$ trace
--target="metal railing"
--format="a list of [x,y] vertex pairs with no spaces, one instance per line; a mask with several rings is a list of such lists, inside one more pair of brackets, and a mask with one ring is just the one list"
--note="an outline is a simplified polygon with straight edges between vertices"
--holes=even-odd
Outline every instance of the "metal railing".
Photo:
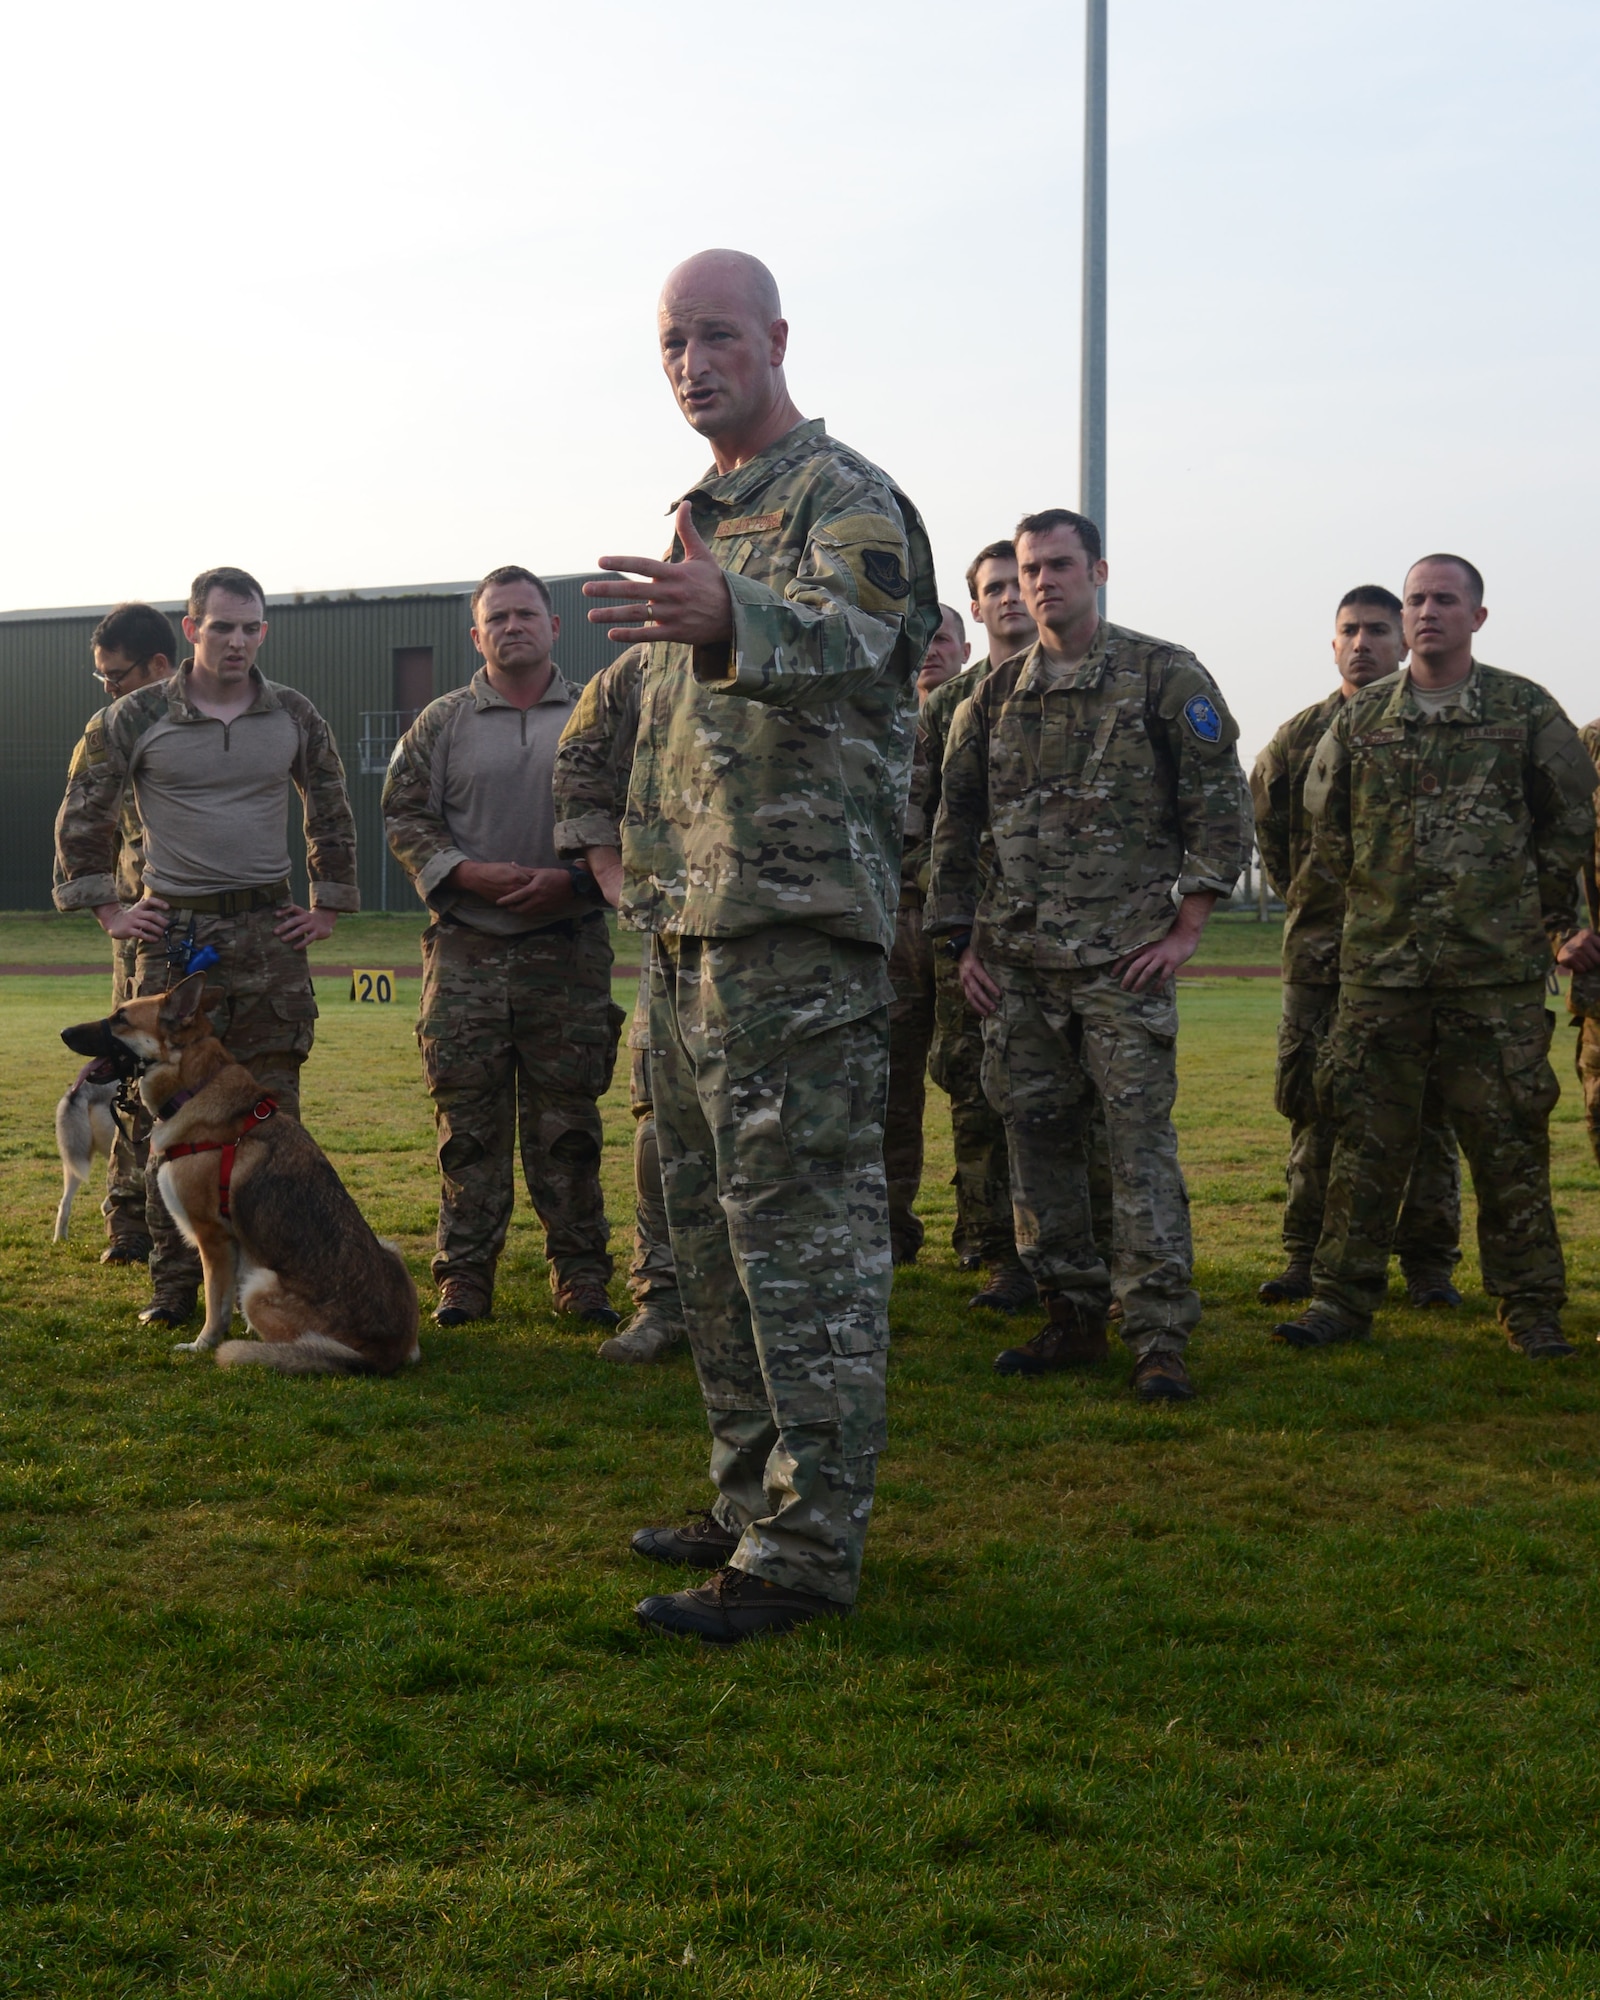
[[361,733],[358,745],[359,770],[362,775],[384,776],[396,745],[421,711],[414,709],[363,712],[361,716]]

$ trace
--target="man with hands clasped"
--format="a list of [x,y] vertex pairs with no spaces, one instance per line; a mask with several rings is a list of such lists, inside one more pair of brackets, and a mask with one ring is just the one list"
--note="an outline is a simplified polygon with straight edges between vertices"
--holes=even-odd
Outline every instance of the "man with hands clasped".
[[[997,1372],[1036,1374],[1104,1359],[1112,1293],[1123,1307],[1122,1337],[1135,1356],[1134,1390],[1146,1402],[1193,1395],[1182,1354],[1201,1307],[1193,1282],[1189,1212],[1170,1112],[1176,1095],[1174,972],[1193,955],[1215,900],[1231,891],[1248,853],[1247,793],[1234,746],[1238,732],[1211,677],[1185,649],[1104,622],[1096,598],[1107,574],[1096,523],[1062,508],[1024,517],[1014,536],[1024,599],[1040,633],[1033,648],[993,669],[956,712],[945,757],[925,926],[953,940],[967,1000],[985,1019],[986,1088],[1006,1120],[1018,1248],[1049,1306],[1043,1333],[996,1358]],[[1104,1103],[1115,1204],[1114,1275],[1093,1246],[1085,1147],[1096,1088]],[[986,828],[994,842],[986,877],[980,847]]]
[[557,745],[578,694],[551,658],[559,627],[541,578],[512,565],[491,572],[474,592],[472,640],[484,663],[471,682],[425,707],[396,748],[383,791],[388,842],[435,918],[423,937],[424,971],[418,1037],[435,1114],[442,1193],[433,1274],[441,1290],[435,1320],[448,1327],[487,1317],[512,1211],[514,1145],[518,1137],[528,1193],[543,1224],[557,1309],[592,1324],[611,1326],[619,1319],[606,1297],[612,1266],[599,1173],[602,1140],[598,1100],[609,1086],[622,1016],[609,997],[612,956],[599,890],[587,868],[559,860],[551,780]]

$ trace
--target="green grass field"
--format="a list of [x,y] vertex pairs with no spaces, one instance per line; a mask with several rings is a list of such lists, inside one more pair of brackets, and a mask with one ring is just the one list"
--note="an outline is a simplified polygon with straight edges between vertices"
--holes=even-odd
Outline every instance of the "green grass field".
[[[44,976],[0,983],[4,1041],[0,1768],[5,1794],[0,1993],[49,1995],[678,1996],[1592,1995],[1600,1986],[1600,1760],[1593,1706],[1600,1661],[1600,1256],[1595,1173],[1568,1093],[1556,1116],[1557,1196],[1573,1267],[1573,1361],[1538,1368],[1504,1350],[1467,1262],[1463,1313],[1416,1316],[1395,1302],[1368,1348],[1309,1357],[1273,1347],[1252,1288],[1276,1260],[1283,1134],[1269,1103],[1276,985],[1242,978],[1185,986],[1180,1114],[1207,1314],[1190,1354],[1202,1399],[1178,1411],[1136,1407],[1120,1360],[1094,1378],[997,1379],[989,1364],[1007,1329],[963,1311],[970,1285],[941,1249],[896,1282],[889,1444],[857,1618],[727,1654],[645,1638],[630,1607],[663,1579],[627,1553],[630,1529],[705,1502],[703,1422],[689,1364],[617,1371],[551,1317],[536,1235],[519,1212],[493,1323],[424,1337],[425,1365],[390,1383],[230,1377],[134,1327],[144,1274],[103,1270],[95,1209],[56,1247],[51,1104],[76,1067],[55,1032],[102,1008],[104,981]],[[305,1113],[380,1230],[398,1237],[425,1282],[433,1186],[411,1011],[352,1007],[326,988]],[[629,1220],[627,1107],[612,1092],[605,1163],[620,1252]],[[948,1239],[948,1120],[930,1094],[930,1239]]]

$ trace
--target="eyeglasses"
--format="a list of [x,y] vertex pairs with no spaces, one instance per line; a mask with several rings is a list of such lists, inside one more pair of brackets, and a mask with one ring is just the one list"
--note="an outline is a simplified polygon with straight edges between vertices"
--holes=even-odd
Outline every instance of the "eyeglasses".
[[142,671],[138,666],[129,666],[108,671],[97,668],[91,670],[93,676],[109,692],[115,693],[123,683]]

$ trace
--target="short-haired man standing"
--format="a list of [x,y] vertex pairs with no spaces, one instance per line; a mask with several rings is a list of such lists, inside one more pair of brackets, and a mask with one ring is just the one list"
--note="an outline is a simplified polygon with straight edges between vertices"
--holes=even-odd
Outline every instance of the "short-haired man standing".
[[1483,1279],[1514,1351],[1539,1360],[1572,1353],[1559,1328],[1566,1278],[1549,1189],[1548,1116],[1560,1092],[1547,1055],[1553,1021],[1543,998],[1552,958],[1577,973],[1600,969],[1600,937],[1579,923],[1577,873],[1593,846],[1596,771],[1571,721],[1543,687],[1475,659],[1472,639],[1487,618],[1480,573],[1462,557],[1434,554],[1413,564],[1404,587],[1404,637],[1412,657],[1406,672],[1368,687],[1344,703],[1314,755],[1304,799],[1314,822],[1314,858],[1345,891],[1338,1014],[1324,1050],[1320,1096],[1338,1125],[1309,1307],[1275,1336],[1302,1349],[1365,1338],[1382,1299],[1401,1195],[1418,1142],[1428,1078],[1435,1075],[1473,1176]]
[[[964,1269],[988,1268],[988,1279],[970,1303],[1010,1314],[1037,1303],[1037,1287],[1017,1253],[1004,1122],[983,1093],[983,1023],[962,992],[956,956],[949,951],[947,947],[934,950],[935,1011],[927,1074],[950,1097],[957,1215],[951,1243]],[[989,640],[987,655],[937,690],[922,704],[919,720],[919,754],[926,766],[926,796],[923,807],[929,837],[939,805],[942,766],[952,721],[959,706],[998,663],[1032,647],[1038,632],[1022,598],[1014,543],[1008,539],[988,543],[970,563],[965,576],[972,614]]]
[[709,250],[669,274],[658,316],[661,359],[682,414],[712,448],[714,464],[677,507],[674,562],[637,557],[601,559],[646,581],[586,584],[589,596],[620,598],[632,612],[589,615],[650,646],[621,850],[595,848],[590,863],[631,927],[651,933],[650,1064],[669,1224],[686,1322],[710,1425],[716,1504],[709,1519],[635,1536],[641,1555],[716,1570],[707,1586],[646,1598],[637,1614],[648,1627],[725,1643],[849,1610],[856,1596],[884,1424],[890,1261],[883,1156],[891,948],[912,746],[913,678],[938,622],[930,552],[918,513],[881,471],[799,414],[783,377],[788,332],[770,271],[747,254]]
[[[1182,1356],[1199,1314],[1186,1195],[1170,1113],[1176,1096],[1176,970],[1192,956],[1216,898],[1230,893],[1247,856],[1245,784],[1234,747],[1237,730],[1211,677],[1187,651],[1104,622],[1096,598],[1107,574],[1096,523],[1062,508],[1024,517],[1015,534],[1022,590],[1041,637],[1027,653],[994,669],[957,712],[943,769],[943,795],[935,831],[927,929],[964,941],[960,966],[966,998],[986,1019],[985,1048],[1004,1073],[984,1079],[1006,1119],[1019,1247],[1048,1302],[1050,1321],[1038,1337],[997,1357],[997,1372],[1031,1374],[1103,1360],[1113,1283],[1093,1243],[1086,1156],[1094,1089],[1104,1102],[1116,1210],[1115,1289],[1140,1400],[1180,1400],[1194,1394]],[[986,880],[980,849],[986,828],[994,838]]]
[[[112,701],[170,677],[177,657],[177,637],[166,615],[149,604],[128,601],[113,608],[97,625],[91,637],[94,675]],[[151,1118],[141,1099],[136,1099],[118,1122],[108,1169],[107,1191],[102,1211],[107,1220],[109,1242],[100,1259],[107,1264],[144,1263],[152,1251],[145,1210],[145,1179]],[[120,902],[131,906],[142,894],[142,833],[131,791],[124,791],[114,864]],[[129,936],[112,940],[112,1009],[135,995],[137,941]],[[87,762],[87,734],[76,747],[69,769],[69,783]],[[90,730],[103,725],[104,708],[90,719]]]
[[[1347,592],[1336,612],[1333,652],[1340,679],[1333,692],[1285,722],[1259,756],[1251,776],[1257,838],[1265,871],[1287,906],[1283,938],[1283,998],[1275,1092],[1277,1110],[1292,1124],[1282,1236],[1288,1262],[1283,1272],[1258,1288],[1263,1302],[1277,1303],[1311,1296],[1311,1263],[1320,1237],[1336,1127],[1316,1104],[1315,1071],[1337,1011],[1340,939],[1344,918],[1344,886],[1315,861],[1303,791],[1314,753],[1345,701],[1367,686],[1397,673],[1405,653],[1400,600],[1382,586],[1366,585]],[[1437,1079],[1430,1077],[1414,1159],[1395,1238],[1412,1306],[1456,1306],[1461,1302],[1450,1275],[1460,1256],[1460,1172],[1455,1136],[1440,1099]]]
[[[91,725],[57,820],[56,904],[61,908],[91,907],[111,938],[136,941],[138,994],[161,993],[207,947],[216,957],[207,974],[206,1008],[224,1046],[276,1099],[284,1114],[299,1116],[299,1072],[312,1046],[317,1007],[306,957],[307,945],[331,935],[338,912],[359,909],[354,827],[342,765],[330,730],[304,694],[266,679],[255,664],[268,630],[263,589],[247,571],[224,566],[202,572],[192,586],[182,629],[195,654],[171,679],[121,697]],[[153,1299],[140,1317],[145,1323],[178,1326],[195,1311],[200,1261],[164,1209],[152,1160],[145,1182]],[[131,787],[143,845],[143,894],[131,905],[122,899],[115,865],[124,794]],[[302,798],[311,908],[290,900],[287,812],[291,785]]]
[[[916,734],[902,854],[900,901],[889,965],[893,997],[890,1009],[889,1075],[884,1148],[892,1255],[896,1266],[915,1262],[926,1232],[915,1209],[924,1167],[925,1084],[936,1002],[933,953],[921,925],[931,821],[926,810],[930,776],[925,739],[920,730]],[[956,607],[940,604],[941,622],[925,653],[915,681],[919,707],[962,670],[970,654],[964,621]]]
[[544,581],[527,569],[510,565],[491,571],[474,592],[472,640],[484,662],[470,683],[431,702],[397,745],[383,791],[388,843],[435,918],[423,938],[424,970],[418,1037],[435,1113],[441,1192],[434,1275],[440,1294],[435,1320],[448,1327],[488,1317],[512,1210],[517,1136],[528,1193],[542,1222],[557,1310],[593,1324],[614,1325],[619,1317],[606,1297],[612,1266],[599,1172],[603,1131],[597,1102],[611,1083],[621,1014],[610,999],[612,954],[599,890],[586,866],[562,862],[556,848],[552,777],[558,744],[578,694],[551,657],[559,628]]

